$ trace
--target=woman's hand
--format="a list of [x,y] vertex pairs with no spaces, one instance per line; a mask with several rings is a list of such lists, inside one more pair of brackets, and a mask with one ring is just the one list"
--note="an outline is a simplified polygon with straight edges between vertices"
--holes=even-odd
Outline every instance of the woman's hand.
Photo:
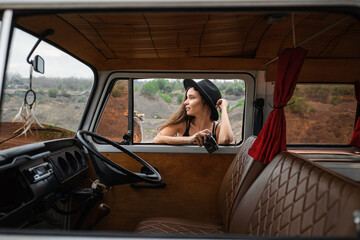
[[209,132],[211,135],[211,131],[209,129],[205,129],[203,130],[198,132],[191,136],[190,137],[190,144],[198,144],[198,146],[203,146],[204,141],[206,141],[206,136]]
[[216,108],[220,108],[219,109],[222,114],[223,110],[224,108],[226,112],[228,105],[228,101],[224,99],[219,99],[216,104]]

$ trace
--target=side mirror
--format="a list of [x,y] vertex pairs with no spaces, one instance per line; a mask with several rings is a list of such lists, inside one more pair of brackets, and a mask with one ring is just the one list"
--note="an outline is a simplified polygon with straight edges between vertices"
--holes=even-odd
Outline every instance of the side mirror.
[[39,73],[43,74],[45,69],[45,64],[44,59],[40,56],[38,55],[37,54],[32,62],[33,67],[34,71],[38,72]]

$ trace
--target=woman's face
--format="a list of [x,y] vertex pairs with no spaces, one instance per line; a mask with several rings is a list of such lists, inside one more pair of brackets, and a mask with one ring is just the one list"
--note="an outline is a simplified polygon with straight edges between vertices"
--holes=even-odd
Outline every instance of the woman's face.
[[186,93],[187,98],[184,103],[187,115],[191,116],[195,116],[201,113],[206,110],[207,110],[207,108],[203,103],[202,98],[199,92],[197,91],[196,91],[193,87],[188,89],[187,94]]

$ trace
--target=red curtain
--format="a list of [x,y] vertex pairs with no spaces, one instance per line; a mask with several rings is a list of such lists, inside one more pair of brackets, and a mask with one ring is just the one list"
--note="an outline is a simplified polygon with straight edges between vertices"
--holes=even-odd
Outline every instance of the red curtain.
[[262,162],[266,164],[272,160],[280,151],[286,151],[286,122],[285,118],[284,107],[292,97],[296,84],[301,69],[307,52],[306,50],[298,47],[294,49],[286,49],[279,55],[277,75],[274,92],[274,108],[270,114],[263,128],[248,152],[255,160]]
[[[351,140],[350,143],[351,146],[356,146],[354,147],[360,148],[360,123],[359,118],[355,127],[353,135]],[[355,82],[354,86],[355,90],[356,99],[359,105],[360,103],[360,82]]]

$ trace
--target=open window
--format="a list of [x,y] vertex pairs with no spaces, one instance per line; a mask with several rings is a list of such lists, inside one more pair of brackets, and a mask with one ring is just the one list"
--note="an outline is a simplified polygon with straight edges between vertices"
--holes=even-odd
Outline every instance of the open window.
[[[184,77],[180,76],[168,77],[169,76],[157,77],[115,78],[109,88],[106,103],[98,122],[96,132],[101,135],[114,141],[126,144],[141,143],[147,144],[151,143],[159,128],[180,106],[184,99],[185,90],[183,84]],[[232,129],[234,134],[234,143],[239,144],[244,137],[244,127],[245,104],[248,99],[246,95],[250,76],[241,74],[236,77],[220,76],[217,78],[209,78],[219,89],[222,95],[229,103],[228,111]],[[196,75],[193,79],[198,80],[205,79]]]
[[[34,52],[30,52],[38,39],[16,28],[13,34],[9,56],[9,63],[7,69],[3,95],[1,102],[0,125],[1,136],[0,137],[0,149],[4,149],[29,143],[62,138],[73,137],[79,126],[94,80],[94,75],[91,69],[83,63],[66,53],[42,41],[36,48]],[[25,122],[22,117],[15,118],[26,101],[31,102],[32,117],[36,115],[37,120],[36,124],[32,124],[27,131],[23,131]],[[28,54],[31,61],[38,61],[40,54],[44,60],[42,67],[44,67],[44,74],[40,74],[34,69],[30,69],[30,80],[29,77],[29,63],[26,61]]]
[[288,105],[285,109],[286,113],[287,133],[287,143],[292,144],[299,144],[303,143],[312,144],[349,144],[354,130],[357,102],[355,98],[354,88],[354,84],[329,84],[323,83],[321,84],[297,84],[293,95]]

